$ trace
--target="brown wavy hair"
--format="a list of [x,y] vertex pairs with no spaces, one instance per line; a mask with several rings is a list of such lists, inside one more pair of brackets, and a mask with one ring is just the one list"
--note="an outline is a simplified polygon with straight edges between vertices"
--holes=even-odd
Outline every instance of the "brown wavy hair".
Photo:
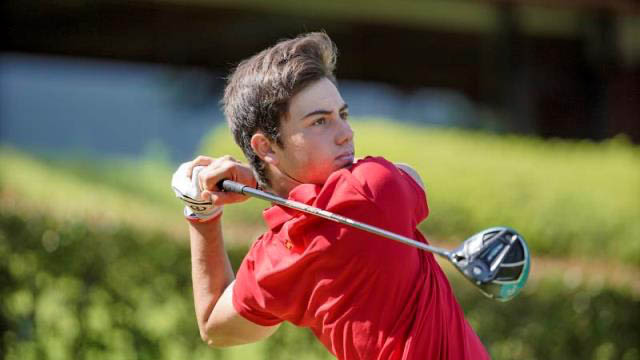
[[277,143],[280,147],[284,147],[280,135],[280,122],[288,111],[290,99],[309,84],[326,77],[335,84],[336,80],[334,75],[337,53],[336,46],[325,32],[313,32],[301,35],[293,39],[284,40],[239,63],[228,79],[222,102],[224,113],[236,143],[240,146],[253,170],[260,187],[270,187],[266,165],[251,148],[251,138],[256,132],[261,132],[270,140]]

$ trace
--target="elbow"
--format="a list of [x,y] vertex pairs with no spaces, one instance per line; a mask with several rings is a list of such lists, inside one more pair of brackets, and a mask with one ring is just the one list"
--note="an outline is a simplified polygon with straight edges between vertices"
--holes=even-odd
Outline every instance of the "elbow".
[[220,342],[215,336],[205,329],[200,328],[200,336],[203,342],[208,346],[213,348],[217,348],[224,347]]
[[221,348],[226,346],[219,341],[217,341],[215,337],[212,337],[205,333],[201,333],[201,338],[205,344],[207,344],[208,347],[213,348]]
[[207,333],[206,331],[203,331],[203,329],[200,329],[200,336],[203,342],[209,346],[210,347],[216,347],[213,342],[211,338]]
[[200,335],[202,340],[208,347],[213,348],[223,348],[232,346],[237,344],[227,337],[220,334],[216,332],[211,329],[200,329]]

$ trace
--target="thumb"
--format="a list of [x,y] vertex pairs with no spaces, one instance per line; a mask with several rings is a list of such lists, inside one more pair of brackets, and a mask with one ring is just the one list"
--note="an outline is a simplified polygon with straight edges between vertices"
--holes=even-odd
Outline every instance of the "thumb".
[[212,195],[212,201],[215,203],[213,204],[218,206],[223,205],[241,202],[247,199],[247,197],[243,195],[235,193],[225,192],[217,192]]

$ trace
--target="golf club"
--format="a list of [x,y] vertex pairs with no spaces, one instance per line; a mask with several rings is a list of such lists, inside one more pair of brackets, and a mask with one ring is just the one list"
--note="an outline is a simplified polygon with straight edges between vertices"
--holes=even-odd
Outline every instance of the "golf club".
[[508,301],[517,295],[527,281],[530,265],[530,257],[528,247],[522,236],[513,229],[506,227],[495,227],[484,230],[465,240],[462,245],[453,250],[449,250],[429,245],[395,233],[299,202],[287,199],[229,180],[224,180],[218,183],[218,188],[228,192],[232,192],[258,198],[346,225],[377,235],[426,251],[436,254],[446,259],[488,297],[500,301]]

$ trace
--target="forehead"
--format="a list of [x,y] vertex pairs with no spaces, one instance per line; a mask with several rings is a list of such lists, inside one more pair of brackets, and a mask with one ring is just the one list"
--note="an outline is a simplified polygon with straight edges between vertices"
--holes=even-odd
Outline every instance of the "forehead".
[[309,113],[318,110],[337,111],[344,105],[344,101],[335,85],[328,78],[323,78],[310,84],[291,98],[289,106],[289,119],[299,120]]

